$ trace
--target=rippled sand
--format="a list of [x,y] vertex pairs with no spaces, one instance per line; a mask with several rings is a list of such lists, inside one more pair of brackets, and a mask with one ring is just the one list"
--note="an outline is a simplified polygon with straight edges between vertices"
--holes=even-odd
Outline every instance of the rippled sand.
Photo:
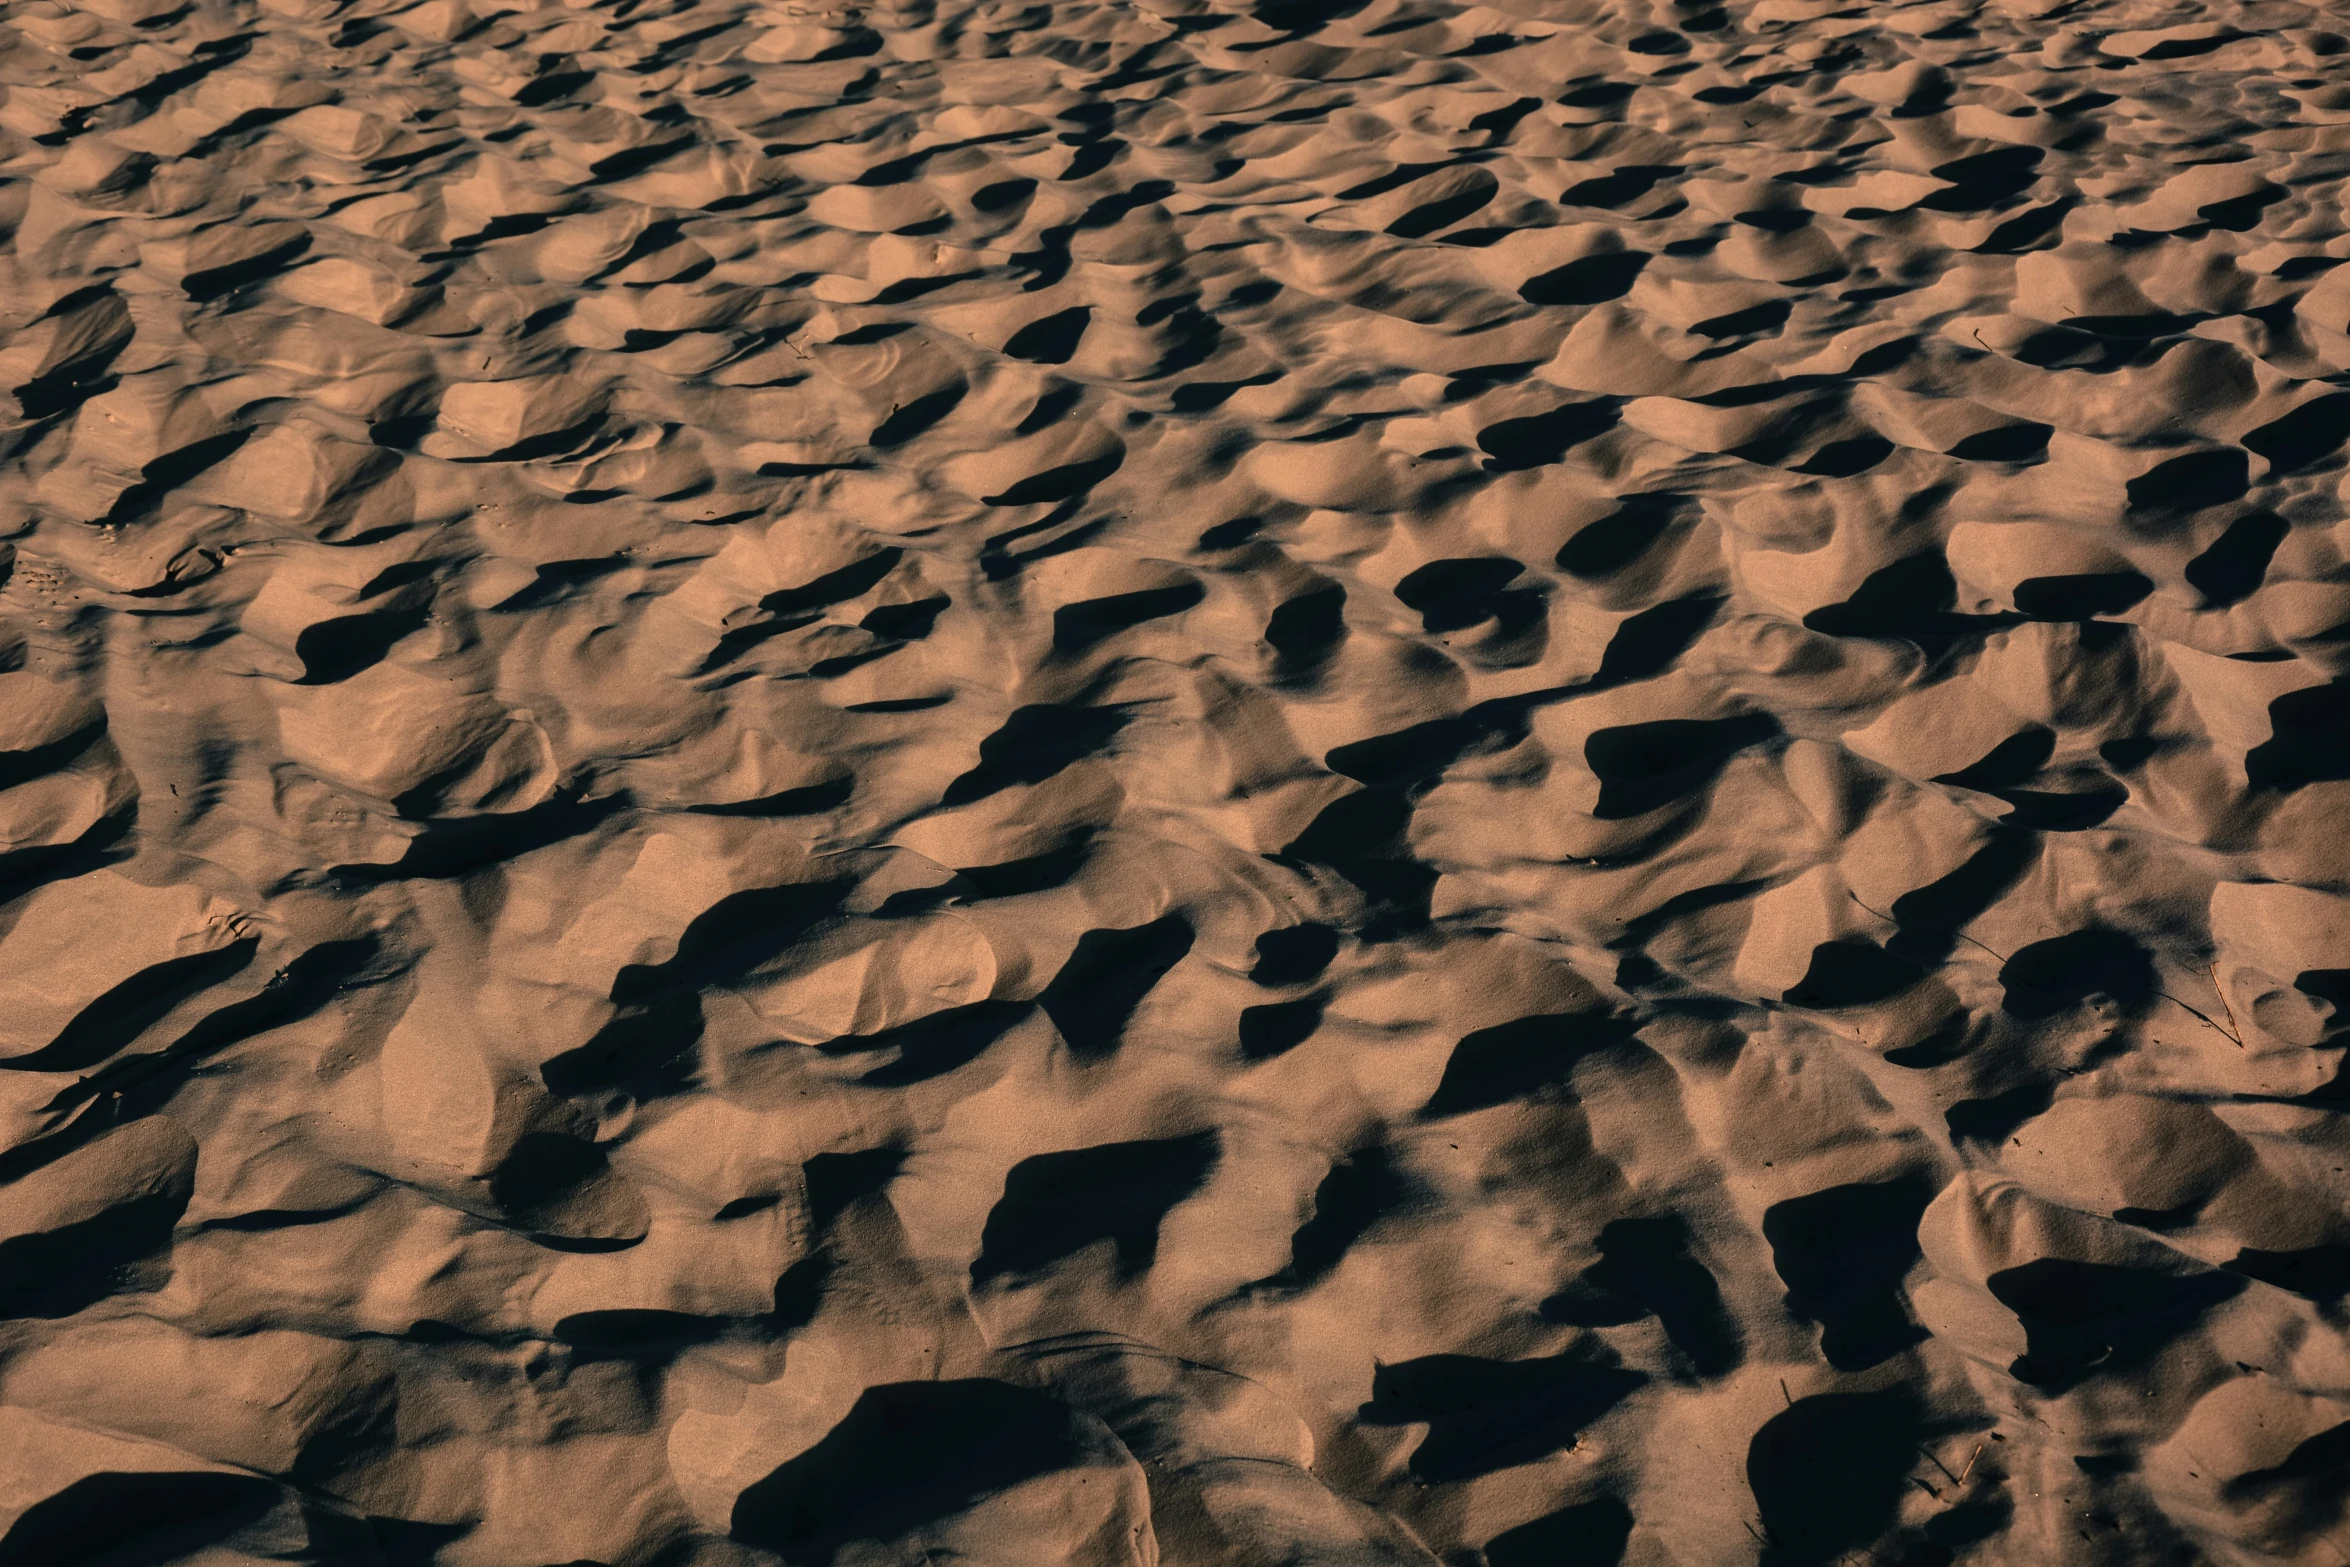
[[2337,1009],[2350,1003],[2350,390],[2350,21],[2299,3],[1459,4],[1414,0],[824,6],[657,0],[518,10],[472,0],[12,0],[0,21],[0,572],[0,1563],[501,1567],[1639,1567],[2350,1563],[2350,1140]]

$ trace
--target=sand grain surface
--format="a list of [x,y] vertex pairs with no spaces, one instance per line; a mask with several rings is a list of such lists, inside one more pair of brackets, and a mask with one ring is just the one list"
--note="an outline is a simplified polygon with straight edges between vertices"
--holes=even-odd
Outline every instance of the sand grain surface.
[[2342,528],[2350,394],[2350,18],[2301,3],[1281,0],[875,6],[634,0],[522,10],[482,0],[10,0],[0,51],[0,1562],[389,1567],[1637,1567],[2350,1563],[2350,1150],[2338,1015],[2350,983],[2350,537]]

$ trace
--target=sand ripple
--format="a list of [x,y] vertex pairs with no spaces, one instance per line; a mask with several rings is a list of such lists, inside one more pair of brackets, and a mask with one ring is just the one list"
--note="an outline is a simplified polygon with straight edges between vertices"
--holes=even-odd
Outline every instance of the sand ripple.
[[2117,0],[961,3],[14,0],[0,26],[0,1354],[0,1561],[659,1567],[1113,1564],[2332,1563],[2350,1560],[2350,1152],[2338,1012],[2350,1001],[2348,37],[2317,6]]

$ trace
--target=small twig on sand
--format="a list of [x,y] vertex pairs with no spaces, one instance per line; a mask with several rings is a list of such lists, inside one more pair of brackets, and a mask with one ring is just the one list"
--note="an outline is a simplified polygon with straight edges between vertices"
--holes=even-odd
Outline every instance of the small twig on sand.
[[1963,1486],[1988,1443],[1979,1442],[1967,1464],[1958,1477],[1958,1482]]
[[2233,1014],[2232,1003],[2217,975],[2215,959],[2207,966],[2215,991],[2228,1015],[2230,1027],[2229,1035],[2239,1048],[2243,1048],[2240,1025]]
[[[2245,1048],[2238,1028],[2224,1026],[2196,1007],[2166,990],[2158,990],[2160,995],[2178,1005],[2209,1027],[2225,1036],[2240,1049]],[[1963,932],[1951,931],[1950,935],[1985,953],[2004,967],[2010,959]],[[1873,916],[1898,926],[1900,922],[1892,916],[1872,907],[1848,890],[1848,895],[1854,903]],[[2214,986],[2227,1010],[2230,1024],[2236,1024],[2232,1009],[2224,991],[2218,984],[2215,963],[2211,966]]]
[[2172,1001],[2214,1031],[2220,1033],[2240,1049],[2245,1048],[2236,1019],[2223,987],[2219,983],[2216,973],[2216,962],[2208,966],[2214,987],[2227,1012],[2230,1026],[2224,1026],[2204,1012],[2165,989],[2159,992],[2164,998]]
[[[1987,954],[2004,966],[2010,959],[1972,937],[1958,931],[1950,931],[1950,935]],[[1867,904],[1848,889],[1848,895],[1854,903],[1873,916],[1897,926],[1901,923],[1898,919]]]

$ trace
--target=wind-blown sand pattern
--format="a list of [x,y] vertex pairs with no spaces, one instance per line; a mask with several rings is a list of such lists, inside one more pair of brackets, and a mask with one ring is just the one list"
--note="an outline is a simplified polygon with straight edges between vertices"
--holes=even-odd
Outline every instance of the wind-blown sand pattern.
[[2302,4],[1460,4],[1415,0],[815,6],[662,0],[514,11],[472,0],[12,0],[0,25],[7,586],[0,594],[0,1561],[789,1567],[1297,1567],[2350,1562],[2350,1142],[2337,1015],[2350,987],[2350,590],[2342,453],[2350,427],[2350,28]]

